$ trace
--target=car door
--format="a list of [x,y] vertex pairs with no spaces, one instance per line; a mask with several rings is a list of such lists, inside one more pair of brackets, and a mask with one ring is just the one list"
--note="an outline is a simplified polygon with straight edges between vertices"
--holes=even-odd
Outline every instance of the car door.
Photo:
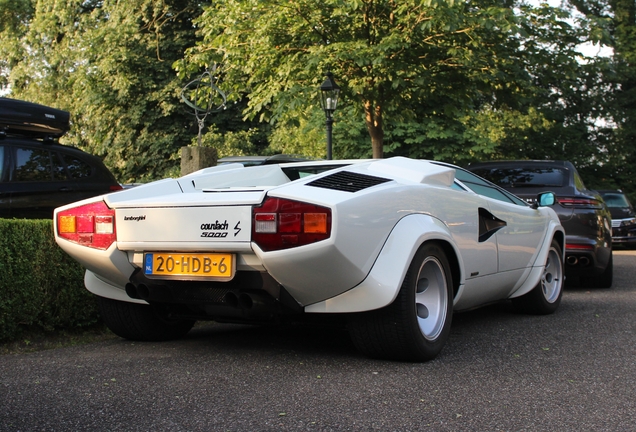
[[546,221],[539,211],[528,206],[521,206],[501,201],[491,201],[490,206],[491,212],[507,224],[495,233],[497,241],[499,262],[498,267],[498,272],[505,272],[513,270],[524,269],[532,265],[534,258],[543,239],[546,227]]
[[494,243],[496,247],[495,264],[496,272],[485,277],[466,280],[465,292],[456,308],[469,308],[484,302],[506,298],[518,282],[525,269],[532,264],[532,259],[543,237],[545,221],[538,211],[531,208],[518,198],[513,195],[469,172],[458,169],[455,175],[460,184],[476,193],[483,200],[478,208],[479,224],[478,241],[483,244]]
[[52,218],[53,210],[57,207],[74,199],[70,196],[74,189],[73,181],[69,180],[64,167],[55,161],[56,153],[46,148],[23,146],[12,146],[12,171],[7,186],[10,196],[10,216],[20,218],[39,218],[48,219]]
[[60,151],[57,155],[59,164],[64,167],[70,180],[68,184],[72,184],[72,189],[67,192],[67,202],[73,202],[81,200],[101,194],[110,192],[114,189],[109,189],[108,179],[98,175],[97,169],[86,161],[76,156]]

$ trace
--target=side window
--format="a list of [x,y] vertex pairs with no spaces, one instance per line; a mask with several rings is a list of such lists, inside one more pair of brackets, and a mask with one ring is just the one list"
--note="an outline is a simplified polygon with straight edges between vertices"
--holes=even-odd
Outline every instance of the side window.
[[50,151],[48,150],[21,148],[16,148],[16,161],[13,181],[51,181],[52,177],[51,166],[51,160]]
[[74,157],[67,155],[63,154],[62,156],[68,170],[70,177],[74,179],[90,177],[92,174],[92,167],[88,164]]
[[462,191],[466,191],[467,189],[462,186],[463,185],[456,183],[458,182],[453,182],[453,184],[451,186],[452,189]]
[[579,176],[578,172],[575,171],[574,174],[574,181],[576,189],[580,191],[584,191],[587,189],[586,188],[581,177]]
[[460,169],[456,169],[455,178],[461,182],[467,187],[477,194],[481,195],[501,201],[518,205],[523,206],[527,205],[524,201],[502,190],[497,187],[472,173]]
[[68,179],[64,165],[60,154],[55,151],[52,155],[52,171],[54,180],[66,180]]

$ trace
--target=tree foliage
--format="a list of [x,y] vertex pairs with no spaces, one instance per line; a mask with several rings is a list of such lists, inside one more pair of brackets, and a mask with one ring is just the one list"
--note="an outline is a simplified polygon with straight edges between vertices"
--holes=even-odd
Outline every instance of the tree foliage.
[[[326,71],[333,72],[342,88],[348,118],[337,112],[337,153],[348,153],[359,145],[346,139],[349,131],[360,129],[360,120],[366,126],[374,157],[382,157],[385,152],[410,144],[422,144],[462,133],[452,128],[453,120],[469,116],[475,107],[475,99],[497,73],[496,46],[514,31],[515,21],[511,9],[495,2],[409,1],[384,1],[296,0],[285,2],[254,0],[222,0],[208,7],[196,22],[201,31],[202,40],[178,66],[182,72],[215,62],[223,65],[225,83],[237,94],[249,93],[250,102],[246,114],[251,117],[257,116],[275,123],[283,130],[297,129],[301,124],[316,130],[321,120],[316,91]],[[316,152],[314,142],[306,146]],[[420,149],[414,153],[431,153]]]
[[[160,178],[176,171],[180,146],[189,145],[197,130],[193,112],[179,100],[184,82],[176,76],[171,64],[182,57],[184,50],[195,42],[192,20],[201,14],[200,2],[188,0],[131,0],[127,1],[45,0],[20,0],[8,2],[0,5],[0,14],[12,17],[2,29],[0,42],[4,84],[10,84],[12,97],[35,101],[68,110],[72,113],[73,128],[62,140],[102,157],[121,182],[143,181]],[[10,15],[17,9],[21,14]]]
[[596,87],[597,105],[603,112],[603,120],[602,127],[597,128],[596,143],[603,151],[605,156],[601,163],[591,164],[583,170],[592,185],[599,188],[621,188],[631,196],[632,200],[636,200],[636,182],[633,177],[632,168],[636,162],[636,5],[633,0],[569,0],[569,4],[584,16],[589,25],[589,41],[609,47],[613,50],[613,56],[596,61],[599,66],[600,84]]
[[[177,173],[180,147],[195,142],[198,128],[192,111],[179,101],[182,87],[215,64],[218,84],[230,96],[226,109],[208,117],[202,144],[216,147],[220,155],[283,152],[325,157],[324,114],[319,106],[318,89],[326,71],[331,71],[342,88],[342,100],[335,114],[334,155],[339,158],[378,157],[396,155],[444,160],[461,164],[476,160],[508,158],[568,159],[597,180],[595,186],[619,185],[628,180],[626,169],[636,158],[633,148],[636,101],[634,2],[625,0],[569,0],[579,13],[543,4],[533,7],[516,0],[286,0],[219,0],[211,3],[185,0],[0,0],[0,87],[11,89],[11,96],[71,110],[74,127],[64,140],[102,157],[121,182],[150,180]],[[584,40],[614,47],[613,58],[585,58],[576,49]]]

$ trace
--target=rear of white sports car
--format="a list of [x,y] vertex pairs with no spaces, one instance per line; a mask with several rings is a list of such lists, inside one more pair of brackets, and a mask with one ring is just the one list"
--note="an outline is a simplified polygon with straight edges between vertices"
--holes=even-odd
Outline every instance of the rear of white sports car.
[[[119,336],[137,340],[165,340],[186,334],[196,320],[207,319],[242,322],[257,322],[289,317],[300,317],[310,313],[352,313],[351,326],[356,346],[371,356],[426,361],[438,353],[448,335],[453,302],[465,277],[464,261],[490,247],[476,242],[477,209],[467,221],[461,211],[464,196],[452,190],[454,169],[425,162],[399,159],[359,163],[306,163],[245,168],[235,165],[211,168],[177,179],[169,179],[61,207],[54,212],[57,244],[87,268],[85,283],[88,290],[96,294],[105,323]],[[402,295],[413,296],[412,306],[396,313],[404,315],[403,329],[410,334],[401,348],[394,346],[394,329],[387,325],[379,334],[368,323],[382,322],[383,317],[369,317],[367,312],[384,314],[392,303],[403,302]],[[433,203],[449,216],[433,217]],[[417,200],[430,209],[408,208]],[[385,340],[386,344],[368,343],[368,338]],[[462,252],[458,243],[475,244]],[[411,279],[418,280],[412,288],[404,289]],[[391,315],[386,322],[397,320]]]

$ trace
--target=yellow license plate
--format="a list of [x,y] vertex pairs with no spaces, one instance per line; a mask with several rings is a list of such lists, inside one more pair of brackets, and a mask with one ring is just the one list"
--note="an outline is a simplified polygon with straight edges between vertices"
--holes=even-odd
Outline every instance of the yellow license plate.
[[234,277],[235,271],[235,260],[233,254],[213,253],[146,253],[144,261],[144,271],[147,276],[152,277],[165,277],[185,280],[194,279],[229,280]]

